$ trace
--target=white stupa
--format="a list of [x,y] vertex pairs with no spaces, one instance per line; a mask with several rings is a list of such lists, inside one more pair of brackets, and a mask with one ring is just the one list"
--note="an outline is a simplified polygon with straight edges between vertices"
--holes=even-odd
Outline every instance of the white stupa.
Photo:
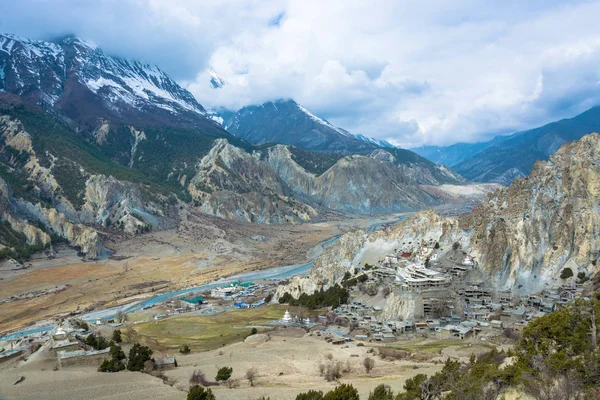
[[282,319],[283,322],[286,323],[291,322],[292,320],[292,318],[288,310],[286,310]]

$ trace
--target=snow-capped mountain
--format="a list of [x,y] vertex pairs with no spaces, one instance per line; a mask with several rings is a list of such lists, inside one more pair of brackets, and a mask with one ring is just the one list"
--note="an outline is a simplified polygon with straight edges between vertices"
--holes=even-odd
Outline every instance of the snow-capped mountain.
[[222,87],[227,83],[211,68],[210,67],[207,71],[210,77],[209,81],[211,86],[213,89],[217,89]]
[[95,112],[100,108],[104,108],[103,117],[123,116],[140,118],[139,112],[144,114],[142,119],[161,120],[175,116],[179,117],[177,121],[191,123],[208,120],[205,109],[195,100],[192,94],[180,86],[164,72],[154,65],[107,55],[95,45],[73,36],[68,36],[54,42],[35,41],[3,33],[0,37],[0,90],[9,92],[54,106],[73,118],[85,114],[86,108],[94,107]]
[[267,102],[260,105],[246,106],[225,120],[224,127],[232,134],[255,144],[272,143],[279,143],[292,145],[303,149],[323,151],[332,151],[346,153],[367,153],[377,148],[396,148],[390,143],[367,137],[361,134],[356,135],[336,126],[317,116],[293,100],[289,99]]

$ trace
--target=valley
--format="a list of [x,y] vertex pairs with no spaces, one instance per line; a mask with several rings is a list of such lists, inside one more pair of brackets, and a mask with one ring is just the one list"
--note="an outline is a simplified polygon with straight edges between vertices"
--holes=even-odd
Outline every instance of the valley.
[[[14,269],[8,261],[2,262],[7,267],[0,269],[0,287],[3,297],[21,296],[27,293],[67,285],[66,289],[59,293],[0,304],[0,331],[7,331],[29,323],[47,320],[52,316],[116,306],[170,291],[192,287],[232,275],[288,265],[305,264],[321,252],[319,243],[356,228],[368,229],[373,224],[397,220],[397,216],[349,219],[313,224],[272,226],[238,223],[182,210],[179,228],[147,234],[127,239],[122,237],[104,243],[116,255],[100,260],[83,262],[76,252],[64,247],[57,249],[52,260],[42,254],[25,263],[26,269]],[[145,283],[145,287],[137,288]]]
[[[203,60],[193,80],[171,77],[177,53],[162,56],[166,69],[124,53],[69,34],[38,40],[0,32],[0,399],[66,399],[311,400],[580,400],[600,397],[600,352],[597,338],[600,304],[600,133],[600,109],[597,105],[576,116],[485,142],[461,143],[461,138],[485,138],[489,134],[469,132],[480,125],[499,133],[514,122],[509,116],[455,123],[487,108],[498,92],[473,102],[475,110],[435,110],[435,102],[419,103],[420,96],[445,96],[431,79],[391,76],[401,63],[332,61],[313,81],[287,88],[292,79],[245,81],[256,72],[217,53]],[[427,109],[427,119],[403,113],[414,102]],[[437,141],[455,144],[405,149],[399,143],[433,143]],[[276,32],[287,16],[260,22]],[[221,78],[212,67],[218,62],[232,80]],[[321,117],[292,98],[292,94],[321,112]],[[345,76],[344,84],[328,85],[333,76]],[[344,104],[331,105],[331,87]],[[385,104],[398,96],[405,100],[388,109]],[[541,76],[534,98],[544,94]],[[539,121],[540,110],[522,121]],[[318,101],[306,94],[314,90],[324,97]],[[330,121],[359,129],[352,133]],[[353,99],[362,93],[374,102]],[[295,65],[283,68],[301,76]],[[205,94],[197,81],[205,78]],[[262,87],[274,87],[255,97]]]

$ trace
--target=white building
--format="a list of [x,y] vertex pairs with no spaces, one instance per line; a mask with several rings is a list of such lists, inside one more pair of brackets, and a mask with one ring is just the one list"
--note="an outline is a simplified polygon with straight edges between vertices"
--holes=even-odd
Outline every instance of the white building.
[[218,287],[211,290],[211,297],[216,298],[223,298],[228,297],[232,295],[236,292],[236,288],[234,287]]
[[423,289],[443,287],[449,284],[450,280],[448,276],[440,272],[429,269],[420,264],[413,263],[403,267],[398,267],[396,277],[396,281],[399,282],[404,289],[410,291],[417,291]]
[[286,310],[282,319],[282,322],[287,323],[292,321],[292,318],[288,310]]

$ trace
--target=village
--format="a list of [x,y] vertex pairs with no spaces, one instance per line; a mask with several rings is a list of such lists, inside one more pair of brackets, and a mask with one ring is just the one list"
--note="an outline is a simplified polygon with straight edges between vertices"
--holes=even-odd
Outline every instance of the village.
[[[416,336],[443,339],[453,338],[464,339],[471,337],[482,337],[521,332],[532,319],[542,316],[583,295],[583,284],[561,285],[535,293],[521,296],[509,290],[497,290],[487,284],[485,278],[479,270],[475,259],[455,245],[453,249],[444,253],[437,242],[422,243],[415,251],[400,251],[384,256],[377,266],[366,265],[358,269],[357,274],[365,274],[368,278],[358,285],[351,287],[351,301],[335,308],[336,321],[349,327],[347,339],[393,342],[412,338]],[[411,305],[404,308],[405,315],[386,311],[390,304],[381,300],[381,293],[387,298],[393,293],[395,303]]]
[[[288,327],[303,328],[311,335],[336,345],[352,342],[390,342],[411,340],[415,338],[450,339],[486,338],[504,335],[518,335],[531,320],[551,312],[558,306],[582,296],[582,285],[563,286],[524,296],[518,296],[509,291],[498,291],[488,286],[477,269],[477,261],[458,247],[444,253],[436,242],[421,243],[416,251],[401,250],[385,256],[376,266],[365,265],[355,270],[355,285],[346,285],[350,295],[347,304],[339,304],[330,311],[311,313],[296,310],[295,316],[287,310],[279,317],[266,322],[262,329],[275,329]],[[96,349],[86,344],[85,339],[90,335],[110,334],[116,329],[151,322],[158,324],[163,320],[184,315],[195,316],[212,316],[237,310],[247,310],[275,303],[274,294],[282,280],[273,279],[256,282],[233,282],[202,291],[165,299],[128,316],[120,312],[109,319],[84,320],[76,316],[59,321],[55,329],[2,341],[1,362],[32,353],[33,349],[45,346],[56,358],[57,368],[72,365],[99,365],[107,356],[109,348]],[[163,368],[177,363],[171,353],[166,359],[156,359],[157,364]],[[403,315],[389,311],[392,302],[411,305],[403,308]]]

